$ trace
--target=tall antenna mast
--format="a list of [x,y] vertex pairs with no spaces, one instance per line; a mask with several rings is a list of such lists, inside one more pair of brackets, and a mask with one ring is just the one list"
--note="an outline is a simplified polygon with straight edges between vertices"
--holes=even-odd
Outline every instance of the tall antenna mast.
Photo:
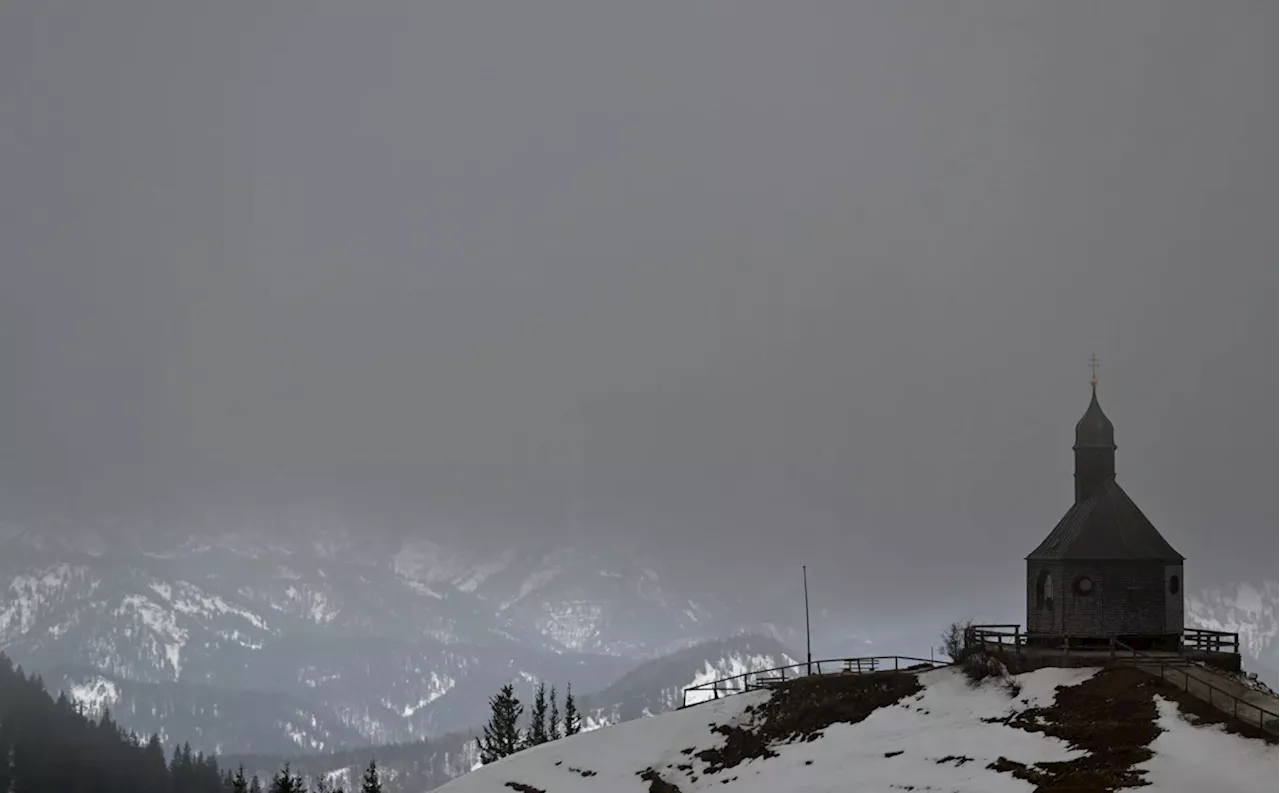
[[812,675],[812,659],[811,644],[810,623],[809,600],[807,584],[807,565],[802,565],[802,572],[804,584],[805,618],[806,642],[806,675]]

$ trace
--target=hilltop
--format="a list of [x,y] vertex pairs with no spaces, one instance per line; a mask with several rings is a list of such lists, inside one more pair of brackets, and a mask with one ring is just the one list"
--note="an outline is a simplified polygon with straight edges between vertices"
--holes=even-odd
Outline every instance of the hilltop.
[[975,684],[954,667],[918,673],[890,673],[802,680],[780,689],[755,691],[587,733],[515,754],[443,786],[445,793],[582,793],[604,791],[662,793],[790,791],[934,791],[963,792],[1112,790],[1149,785],[1152,791],[1255,791],[1269,788],[1277,776],[1277,747],[1179,692],[1174,686],[1135,669],[1050,668]]

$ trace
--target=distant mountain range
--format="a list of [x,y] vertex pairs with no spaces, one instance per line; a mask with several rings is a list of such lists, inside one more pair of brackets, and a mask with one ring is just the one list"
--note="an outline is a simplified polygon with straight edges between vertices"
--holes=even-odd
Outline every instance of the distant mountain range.
[[1185,601],[1186,619],[1189,624],[1209,629],[1238,633],[1242,658],[1246,670],[1256,672],[1261,680],[1273,689],[1278,687],[1278,667],[1280,663],[1277,639],[1277,601],[1278,585],[1276,581],[1254,583],[1240,582],[1226,588],[1209,588],[1188,596]]
[[[759,582],[717,582],[632,547],[607,542],[549,545],[526,543],[491,552],[425,539],[375,543],[329,520],[297,521],[284,529],[265,517],[210,522],[251,529],[138,537],[0,526],[0,650],[93,710],[108,707],[124,727],[223,753],[263,752],[279,755],[436,740],[484,721],[488,697],[508,680],[572,684],[590,724],[607,724],[671,708],[683,687],[730,669],[773,664],[804,641],[795,606]],[[1187,599],[1188,621],[1241,634],[1246,666],[1276,686],[1276,583],[1272,581],[1197,591]],[[821,642],[828,654],[927,653],[939,626],[920,627],[917,638],[869,637],[868,627],[850,624],[833,631],[834,615]],[[661,658],[663,672],[651,680],[644,664]],[[722,648],[704,643],[727,638],[742,643]]]
[[[755,635],[745,635],[704,642],[643,663],[605,689],[583,697],[579,700],[584,732],[676,709],[681,703],[681,694],[688,686],[741,673],[797,663],[795,658],[774,638]],[[386,793],[420,793],[434,788],[473,769],[479,764],[474,737],[479,731],[478,727],[422,741],[326,754],[297,755],[261,754],[225,757],[222,765],[244,765],[247,770],[265,777],[288,761],[292,768],[309,779],[323,776],[350,789],[353,780],[357,780],[375,753]],[[523,680],[516,691],[527,707],[536,681]]]
[[0,550],[0,650],[93,709],[108,707],[124,727],[187,741],[207,751],[324,751],[364,745],[418,740],[478,724],[487,714],[487,697],[513,678],[572,684],[581,695],[604,688],[641,662],[706,639],[772,627],[750,619],[751,610],[711,594],[683,592],[658,562],[628,549],[575,546],[511,549],[488,557],[422,541],[406,541],[391,549],[372,549],[332,531],[287,546],[246,534],[128,543],[9,530]]

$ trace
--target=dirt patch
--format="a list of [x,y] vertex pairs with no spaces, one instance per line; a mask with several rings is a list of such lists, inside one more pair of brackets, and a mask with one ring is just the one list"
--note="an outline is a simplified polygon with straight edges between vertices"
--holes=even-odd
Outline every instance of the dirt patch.
[[648,793],[682,793],[679,787],[672,783],[665,780],[652,768],[648,768],[636,774],[643,780],[649,782],[649,786]]
[[567,770],[572,773],[576,773],[583,777],[588,777],[595,776],[596,772],[592,770],[576,768],[571,766]]
[[777,756],[771,747],[786,743],[817,740],[826,728],[835,723],[858,723],[879,708],[889,706],[923,689],[915,675],[903,672],[880,672],[862,675],[810,677],[775,686],[769,701],[744,711],[750,717],[746,726],[714,725],[711,732],[725,736],[725,746],[697,752],[694,756],[706,764],[705,773],[715,773],[754,758],[767,758]]
[[1164,680],[1134,668],[1121,667],[1103,670],[1077,686],[1058,688],[1053,706],[1032,708],[999,721],[1016,728],[1060,738],[1073,748],[1089,752],[1084,757],[1064,762],[1039,763],[1029,766],[1001,757],[988,768],[1007,773],[1036,785],[1036,793],[1064,793],[1080,791],[1115,791],[1149,784],[1137,766],[1154,756],[1149,745],[1160,733],[1155,695],[1177,702],[1181,715],[1198,724],[1219,724],[1232,733],[1274,741],[1265,732],[1233,720],[1222,712]]
[[523,783],[511,781],[507,781],[505,786],[514,790],[518,793],[546,793],[545,790]]
[[1158,714],[1153,696],[1164,687],[1159,680],[1138,669],[1118,668],[1101,671],[1079,685],[1058,688],[1053,705],[1025,710],[1004,720],[1009,726],[1058,738],[1066,742],[1073,748],[1087,751],[1086,756],[1072,761],[1041,763],[1029,766],[1001,757],[989,767],[1035,784],[1037,793],[1064,793],[1068,791],[1111,791],[1148,784],[1136,766],[1151,758],[1153,752],[1147,747],[1161,731],[1156,724]]

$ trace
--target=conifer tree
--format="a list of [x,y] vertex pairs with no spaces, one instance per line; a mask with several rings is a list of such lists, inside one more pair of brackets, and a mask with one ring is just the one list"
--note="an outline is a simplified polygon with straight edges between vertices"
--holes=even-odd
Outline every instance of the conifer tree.
[[231,788],[231,793],[248,793],[249,789],[249,784],[245,777],[243,764],[241,764],[232,780]]
[[0,719],[0,791],[7,791],[11,790],[11,781],[12,751],[9,740],[4,731],[5,722]]
[[361,793],[382,793],[377,765],[375,759],[371,759],[364,775]]
[[301,777],[291,771],[290,763],[286,762],[281,771],[273,778],[268,793],[307,793],[305,785]]
[[524,747],[530,747],[545,743],[549,740],[547,725],[547,704],[545,683],[540,681],[535,691],[534,701],[530,713],[530,726],[524,741]]
[[556,740],[561,737],[560,728],[560,715],[557,700],[557,692],[553,685],[550,691],[550,713],[548,721],[547,734],[548,740]]
[[501,758],[513,754],[521,748],[520,732],[518,727],[519,719],[523,712],[523,707],[515,695],[513,685],[509,683],[501,688],[500,692],[490,699],[491,713],[490,721],[483,729],[483,738],[477,738],[482,764],[489,764]]
[[565,736],[570,736],[579,733],[581,729],[581,724],[575,701],[572,694],[571,683],[566,688],[565,708],[564,713],[564,732]]
[[259,777],[255,773],[252,777],[249,784],[249,793],[263,793],[262,785]]

